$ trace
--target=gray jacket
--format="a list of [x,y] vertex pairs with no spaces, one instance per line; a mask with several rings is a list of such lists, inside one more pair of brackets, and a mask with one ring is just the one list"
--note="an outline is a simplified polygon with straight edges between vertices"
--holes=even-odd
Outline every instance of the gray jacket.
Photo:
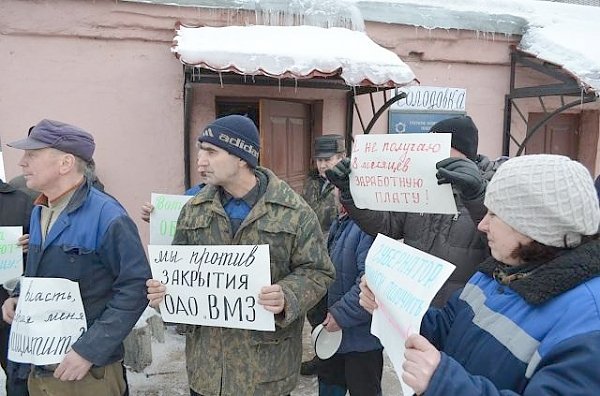
[[[483,196],[475,200],[464,202],[456,192],[455,197],[458,211],[457,215],[376,211],[364,209],[358,209],[351,200],[341,199],[344,206],[352,217],[364,231],[372,235],[379,233],[395,239],[403,239],[406,244],[445,260],[455,265],[456,269],[435,297],[432,306],[442,307],[454,291],[464,286],[468,280],[475,272],[478,265],[489,256],[489,252],[485,235],[477,230],[477,225],[485,215],[486,209],[483,204]],[[502,161],[490,161],[487,157],[479,155],[476,162],[485,178],[489,181]]]

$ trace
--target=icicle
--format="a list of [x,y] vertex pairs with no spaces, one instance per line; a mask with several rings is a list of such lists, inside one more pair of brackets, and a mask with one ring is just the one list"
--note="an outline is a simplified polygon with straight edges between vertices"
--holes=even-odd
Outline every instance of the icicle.
[[298,80],[295,76],[294,78],[294,93],[297,93],[298,91]]
[[278,92],[281,93],[281,78],[282,77],[278,76]]
[[219,76],[220,84],[221,88],[223,88],[225,86],[223,85],[222,72],[220,71],[218,72]]
[[584,86],[581,82],[581,89],[580,106],[580,111],[583,111],[584,99]]

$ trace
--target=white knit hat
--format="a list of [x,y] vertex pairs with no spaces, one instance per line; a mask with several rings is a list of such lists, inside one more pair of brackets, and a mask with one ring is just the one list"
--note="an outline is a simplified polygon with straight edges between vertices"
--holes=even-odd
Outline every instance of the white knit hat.
[[598,198],[590,173],[583,165],[564,156],[543,154],[515,157],[502,164],[488,185],[484,202],[486,207],[514,229],[538,242],[548,246],[563,247],[573,247],[580,244],[582,235],[592,235],[597,233],[600,223],[600,212]]

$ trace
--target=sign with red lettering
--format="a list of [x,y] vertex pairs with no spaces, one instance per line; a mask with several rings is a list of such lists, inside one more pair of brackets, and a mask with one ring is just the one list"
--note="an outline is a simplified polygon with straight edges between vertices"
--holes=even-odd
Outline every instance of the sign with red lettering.
[[359,208],[384,211],[451,214],[458,213],[450,184],[437,185],[436,163],[450,156],[451,134],[437,133],[435,134],[379,134],[355,136],[351,160],[350,186],[355,205]]
[[274,315],[258,303],[258,296],[262,287],[271,285],[269,245],[148,245],[149,260],[154,278],[166,286],[166,295],[160,306],[162,318],[168,322],[256,330],[275,331]]

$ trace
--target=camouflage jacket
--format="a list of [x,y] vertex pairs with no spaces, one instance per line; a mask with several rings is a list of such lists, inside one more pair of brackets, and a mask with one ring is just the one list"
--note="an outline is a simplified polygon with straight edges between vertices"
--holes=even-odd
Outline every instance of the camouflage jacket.
[[334,187],[332,184],[328,183],[324,190],[323,187],[326,180],[314,171],[309,174],[309,178],[305,182],[302,196],[317,215],[323,233],[327,233],[333,221],[337,219],[338,213],[338,206],[335,201],[335,197],[333,193]]
[[334,268],[328,256],[316,216],[302,198],[268,169],[258,168],[268,179],[266,190],[243,222],[235,235],[231,235],[231,225],[220,201],[217,189],[212,186],[207,186],[184,206],[179,218],[173,244],[186,245],[268,244],[270,248],[271,272],[272,282],[281,285],[285,295],[285,307],[283,313],[276,316],[276,332],[271,332],[200,326],[188,326],[186,345],[187,370],[190,387],[196,392],[206,396],[221,395],[239,396],[244,395],[277,396],[289,394],[297,383],[302,354],[301,341],[304,315],[325,293],[334,276]]

